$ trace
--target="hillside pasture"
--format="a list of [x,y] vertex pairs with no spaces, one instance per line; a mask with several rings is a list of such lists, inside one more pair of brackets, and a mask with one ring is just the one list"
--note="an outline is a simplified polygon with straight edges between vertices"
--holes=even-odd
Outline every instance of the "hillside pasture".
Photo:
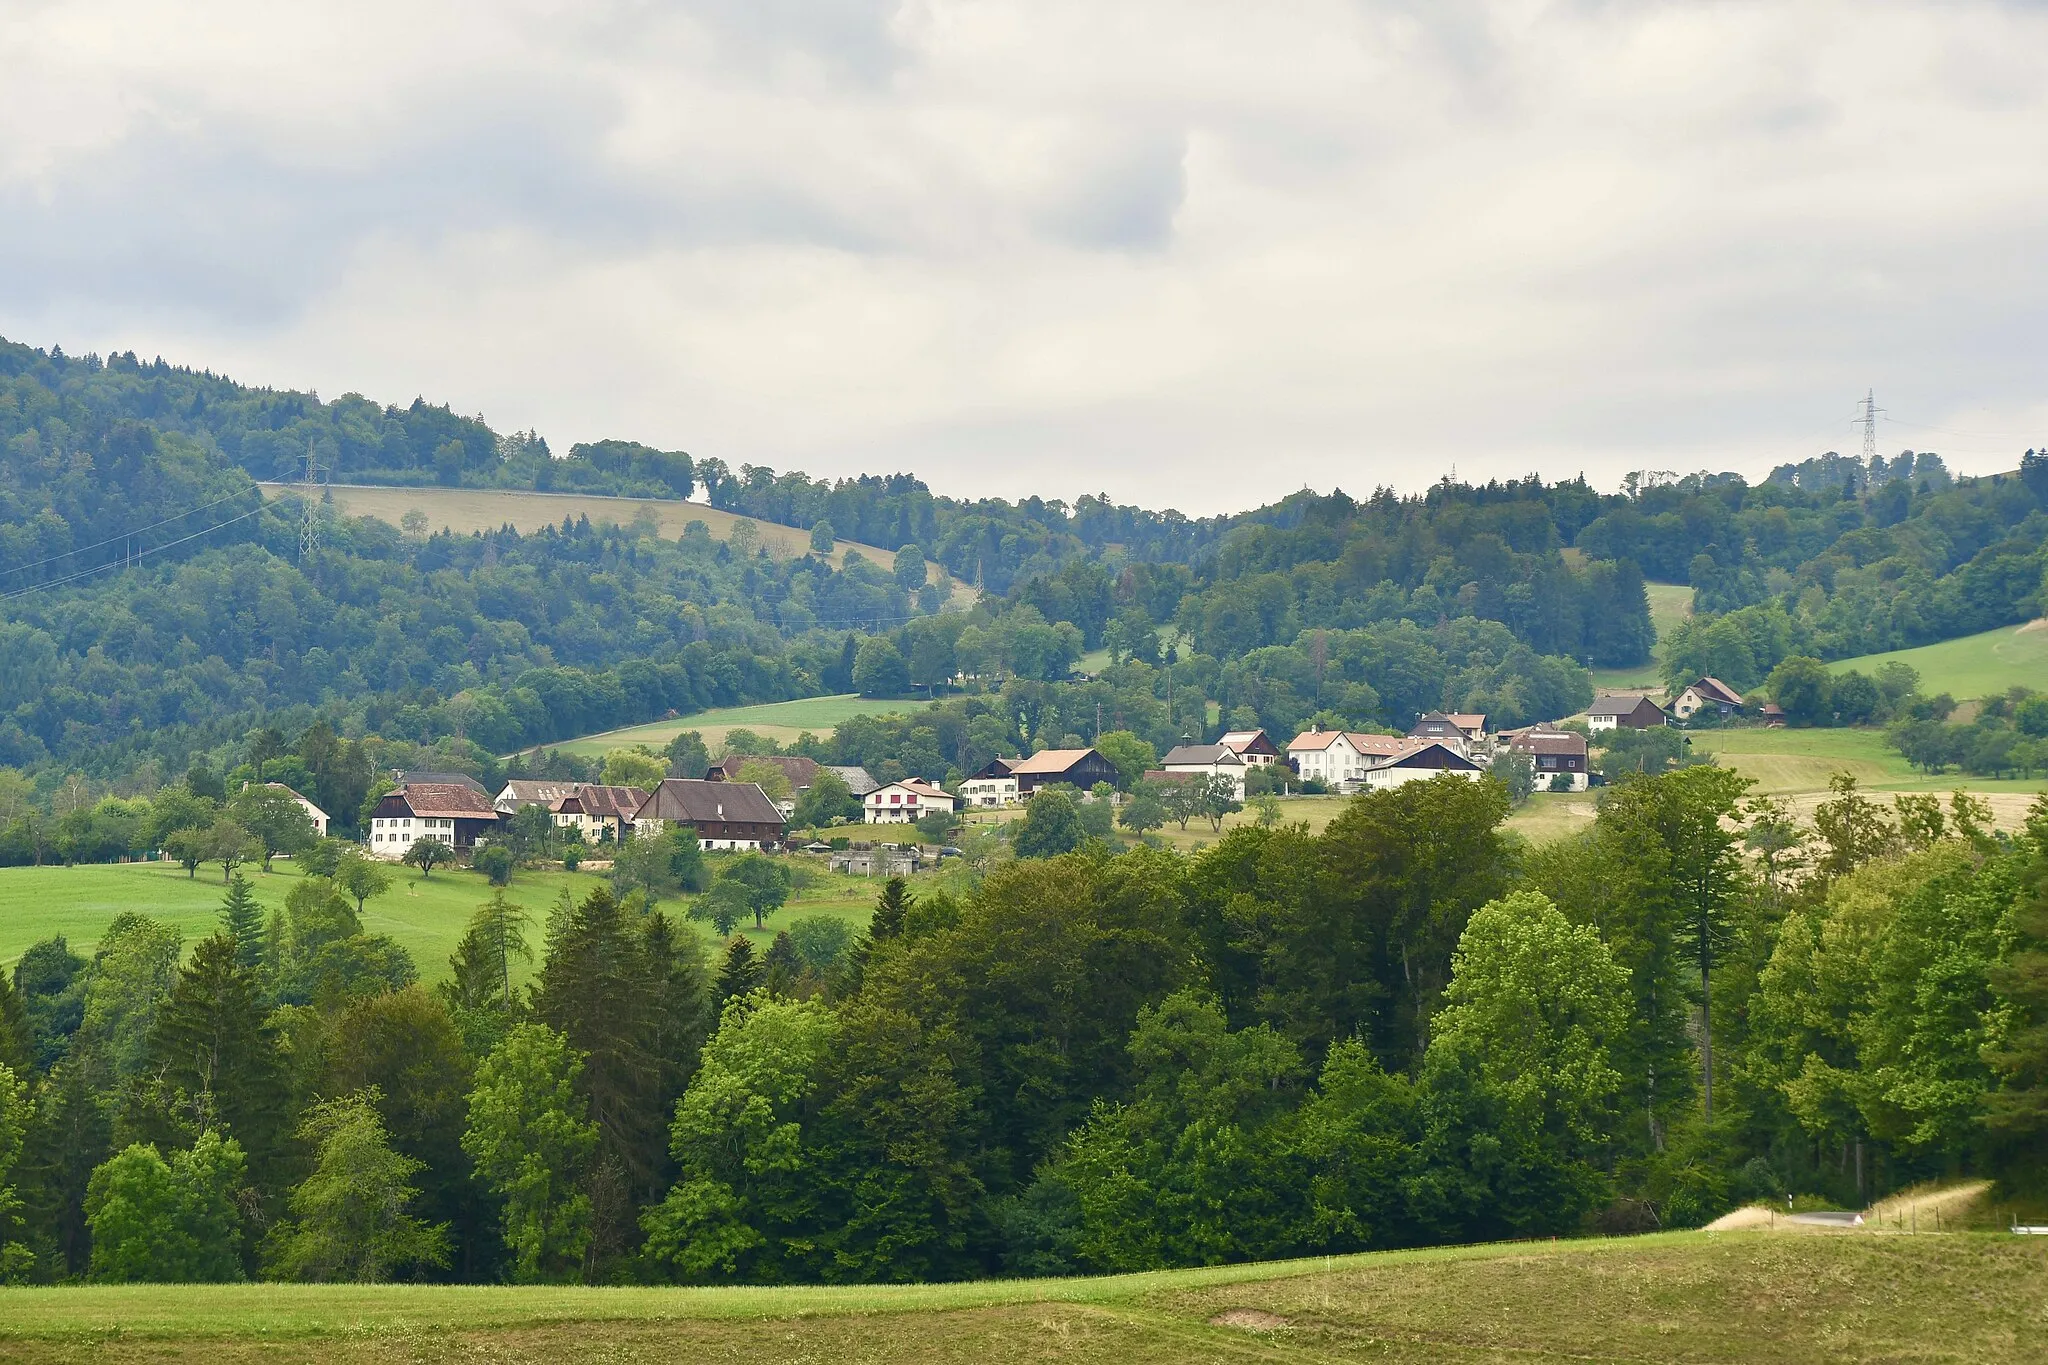
[[[715,540],[728,540],[735,522],[751,519],[698,502],[675,499],[628,498],[591,494],[479,489],[338,484],[329,486],[335,509],[344,516],[377,518],[397,527],[406,513],[416,508],[427,516],[430,530],[444,529],[460,534],[497,530],[509,524],[524,535],[586,516],[594,525],[631,526],[644,516],[651,517],[660,536],[679,539],[689,521],[703,521]],[[794,558],[809,553],[809,531],[765,521],[755,521],[758,543],[778,558]],[[886,569],[893,564],[896,547],[886,548],[840,540],[829,559],[842,568],[849,550]],[[949,586],[949,594],[972,593],[934,561],[926,561],[930,580]],[[299,497],[300,484],[259,483],[265,498]]]
[[[1652,621],[1660,648],[1679,622],[1691,616],[1693,589],[1687,585],[1651,582],[1645,584]],[[1662,684],[1659,668],[1653,653],[1652,660],[1632,667],[1594,669],[1592,677],[1596,692],[1661,690]]]
[[659,721],[588,736],[545,747],[588,757],[599,756],[613,748],[641,746],[660,751],[681,732],[697,730],[712,753],[718,754],[730,730],[743,728],[786,745],[807,731],[822,738],[842,722],[858,716],[914,712],[928,703],[913,699],[872,699],[849,693],[705,711],[676,719]]
[[2017,685],[2048,690],[2048,618],[1914,648],[1878,653],[1838,661],[1827,665],[1834,672],[1856,669],[1870,675],[1884,663],[1895,661],[1907,664],[1920,674],[1921,691],[1929,695],[1945,692],[1962,701],[1998,695]]
[[[31,944],[61,933],[72,949],[88,957],[112,920],[123,911],[135,911],[178,927],[188,948],[217,929],[224,888],[218,866],[203,867],[193,880],[174,862],[0,868],[0,967],[11,966]],[[440,981],[475,909],[493,894],[484,876],[462,868],[442,868],[426,879],[410,868],[394,865],[392,890],[367,902],[362,915],[365,932],[390,936],[408,951],[423,981]],[[845,920],[858,932],[865,929],[881,884],[869,879],[826,873],[818,863],[818,884],[793,899],[769,919],[765,934],[756,934],[748,920],[741,929],[760,949],[793,919],[820,913]],[[548,911],[564,890],[579,898],[606,881],[600,874],[554,870],[518,870],[506,893],[533,917],[529,940],[538,955]],[[267,910],[279,909],[301,874],[282,858],[268,875],[253,865],[246,872],[258,901]],[[712,951],[721,942],[708,921],[689,921]],[[682,897],[662,905],[673,916],[683,915]],[[723,855],[710,855],[714,871]]]
[[81,1286],[0,1290],[0,1355],[20,1362],[269,1361],[395,1362],[481,1360],[524,1362],[914,1360],[929,1364],[1116,1360],[1132,1365],[1195,1360],[1435,1362],[1533,1359],[1806,1362],[1978,1362],[2005,1365],[2037,1358],[2040,1304],[2048,1299],[2048,1239],[1972,1234],[1782,1236],[1750,1230],[1404,1251],[1082,1279],[1000,1280],[938,1285],[698,1288],[452,1287],[385,1285]]

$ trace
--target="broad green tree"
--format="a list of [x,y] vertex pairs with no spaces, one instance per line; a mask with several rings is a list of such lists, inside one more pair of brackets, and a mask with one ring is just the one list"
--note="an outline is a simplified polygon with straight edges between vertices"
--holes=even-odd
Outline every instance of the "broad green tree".
[[407,1211],[419,1193],[411,1183],[425,1164],[394,1150],[377,1109],[378,1091],[363,1089],[314,1105],[299,1126],[298,1136],[313,1152],[313,1169],[289,1196],[290,1219],[274,1230],[270,1266],[273,1273],[288,1279],[327,1282],[376,1282],[405,1267],[445,1267],[449,1257],[447,1226],[425,1223]]
[[578,1085],[581,1061],[560,1034],[540,1023],[517,1025],[479,1066],[462,1144],[476,1164],[477,1175],[502,1202],[502,1230],[511,1258],[511,1279],[521,1283],[559,1282],[578,1276],[591,1237],[591,1202],[583,1184],[599,1137]]
[[92,1237],[91,1278],[104,1282],[216,1282],[242,1279],[241,1220],[236,1201],[243,1182],[244,1158],[238,1143],[208,1129],[189,1150],[174,1152],[168,1162],[153,1145],[133,1144],[94,1170],[84,1206]]
[[814,1154],[806,1150],[805,1114],[838,1038],[837,1018],[818,1001],[784,1001],[757,992],[727,1003],[716,1035],[706,1044],[698,1073],[678,1103],[669,1148],[682,1173],[661,1204],[645,1215],[649,1254],[687,1280],[725,1278],[777,1280],[813,1274],[820,1268],[807,1235],[817,1227]]
[[1046,789],[1035,793],[1026,804],[1024,820],[1012,831],[1012,842],[1018,857],[1030,859],[1045,858],[1071,852],[1080,845],[1082,834],[1073,798],[1061,791]]

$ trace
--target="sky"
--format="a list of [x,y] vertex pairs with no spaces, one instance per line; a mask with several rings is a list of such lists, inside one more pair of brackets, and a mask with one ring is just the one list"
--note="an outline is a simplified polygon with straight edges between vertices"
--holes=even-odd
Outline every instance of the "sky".
[[132,350],[263,384],[408,403],[416,394],[567,447],[607,436],[823,477],[908,469],[953,495],[1109,496],[1199,514],[1250,508],[1302,487],[1414,491],[1442,477],[1585,476],[1610,489],[1631,469],[1764,471],[1829,449],[1861,453],[1856,405],[1876,390],[1880,451],[1936,450],[1963,472],[2010,468],[2048,433],[2048,3],[1401,0],[764,0],[271,3],[0,0],[0,336],[71,352]]

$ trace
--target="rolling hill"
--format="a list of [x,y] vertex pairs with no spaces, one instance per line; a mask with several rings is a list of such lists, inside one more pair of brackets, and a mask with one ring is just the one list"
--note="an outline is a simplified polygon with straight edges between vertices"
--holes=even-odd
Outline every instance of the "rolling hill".
[[[704,522],[715,539],[728,540],[734,524],[747,518],[694,501],[513,490],[338,484],[329,486],[336,509],[344,515],[373,517],[396,526],[407,512],[416,508],[428,517],[430,529],[467,534],[510,525],[525,535],[567,519],[586,517],[594,524],[632,525],[643,516],[651,516],[661,536],[678,538],[691,520]],[[773,522],[754,521],[758,542],[779,558],[792,558],[809,552],[809,533]],[[850,551],[886,568],[893,562],[896,550],[840,540],[830,558],[835,567],[842,567]],[[947,584],[951,595],[971,594],[970,588],[948,575],[940,564],[927,560],[930,581]],[[301,484],[265,482],[258,485],[267,499],[300,496]]]

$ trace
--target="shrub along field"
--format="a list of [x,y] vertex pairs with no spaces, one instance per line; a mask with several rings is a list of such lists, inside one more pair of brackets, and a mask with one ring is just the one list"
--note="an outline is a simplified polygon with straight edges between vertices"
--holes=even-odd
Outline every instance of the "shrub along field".
[[[33,943],[61,933],[73,949],[88,956],[107,926],[123,911],[139,912],[179,928],[187,948],[217,929],[224,888],[218,866],[202,867],[194,880],[173,862],[0,869],[0,966],[9,966]],[[447,975],[449,958],[463,935],[471,913],[493,893],[485,878],[470,870],[445,868],[422,880],[413,869],[394,866],[391,890],[366,902],[362,916],[366,933],[388,935],[408,951],[423,981],[434,982]],[[820,873],[820,884],[793,899],[769,919],[765,937],[744,922],[740,928],[761,947],[793,919],[817,913],[844,918],[858,931],[864,928],[880,886],[863,878]],[[507,889],[509,898],[532,914],[535,928],[529,939],[538,954],[547,911],[565,888],[579,898],[604,880],[592,873],[521,870]],[[282,858],[268,875],[252,864],[245,871],[264,910],[279,908],[300,874]],[[693,921],[709,946],[717,939],[709,922]],[[670,913],[680,914],[680,903],[668,902]]]
[[19,1362],[310,1360],[373,1363],[469,1359],[574,1363],[669,1359],[973,1362],[1119,1359],[1131,1365],[1196,1359],[1429,1361],[1546,1358],[1784,1362],[1965,1361],[1994,1365],[2038,1359],[2040,1303],[2048,1299],[2048,1241],[1990,1234],[1887,1236],[1851,1232],[1794,1237],[1747,1231],[1452,1248],[1092,1278],[833,1288],[631,1288],[294,1285],[119,1286],[0,1290],[0,1355]]

